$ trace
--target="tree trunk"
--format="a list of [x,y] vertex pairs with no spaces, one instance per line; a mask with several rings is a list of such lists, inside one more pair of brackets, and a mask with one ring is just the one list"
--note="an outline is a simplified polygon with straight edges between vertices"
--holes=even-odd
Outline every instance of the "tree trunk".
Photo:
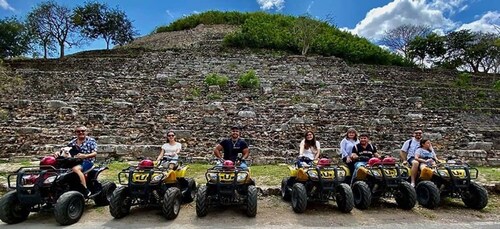
[[47,59],[48,53],[48,49],[47,44],[45,44],[43,45],[44,53],[44,59]]
[[59,46],[60,44],[60,58],[64,57],[65,53],[64,52],[64,43],[60,43]]

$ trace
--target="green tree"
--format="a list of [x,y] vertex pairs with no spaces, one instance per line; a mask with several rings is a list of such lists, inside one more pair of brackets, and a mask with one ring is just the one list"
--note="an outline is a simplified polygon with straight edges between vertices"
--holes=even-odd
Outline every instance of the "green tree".
[[296,44],[301,51],[301,55],[306,55],[312,45],[318,37],[318,36],[322,31],[323,28],[329,26],[325,23],[322,23],[313,19],[307,14],[303,16],[299,16],[294,22],[292,35],[295,39]]
[[54,38],[49,27],[50,23],[49,22],[49,18],[45,16],[50,14],[52,6],[49,4],[41,4],[30,12],[28,13],[27,17],[26,22],[28,29],[32,35],[34,44],[41,47],[43,51],[43,55],[44,59],[47,59],[49,52],[56,52],[57,48],[56,47],[56,43]]
[[15,18],[8,18],[4,19],[0,19],[0,58],[13,57],[25,54],[30,50],[31,37],[25,25],[21,22]]
[[420,60],[420,65],[424,68],[424,61],[427,59],[432,62],[439,62],[443,57],[446,52],[444,40],[444,37],[440,36],[436,33],[432,33],[424,37],[417,37],[410,42],[408,48],[409,52],[409,56],[411,59],[416,58]]
[[95,2],[88,2],[83,6],[76,7],[72,18],[73,22],[80,30],[82,34],[89,38],[94,39],[101,37],[105,40],[107,49],[109,49],[111,41],[114,44],[122,45],[133,40],[135,33],[131,22],[123,11],[116,9],[110,9],[106,4]]
[[402,53],[404,58],[409,58],[409,45],[411,41],[417,37],[425,37],[431,32],[430,27],[422,25],[405,24],[395,28],[385,31],[383,37],[380,42],[381,44],[386,46],[395,51]]

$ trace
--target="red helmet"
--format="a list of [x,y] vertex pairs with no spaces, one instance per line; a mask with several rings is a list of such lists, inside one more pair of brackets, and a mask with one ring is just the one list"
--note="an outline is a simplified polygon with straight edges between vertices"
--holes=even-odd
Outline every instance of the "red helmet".
[[396,160],[392,157],[387,157],[383,159],[382,162],[384,164],[392,165],[396,164]]
[[319,159],[319,160],[317,164],[319,166],[329,166],[331,165],[331,161],[327,158],[323,158]]
[[228,169],[234,169],[234,165],[235,166],[233,161],[229,160],[225,160],[223,163],[223,168]]
[[369,167],[370,166],[373,166],[377,164],[380,164],[381,160],[379,158],[373,157],[374,158],[370,158],[368,162]]
[[153,161],[149,159],[145,159],[145,160],[140,161],[138,165],[138,168],[141,169],[145,169],[154,167],[154,165]]
[[50,156],[45,156],[40,162],[40,166],[56,166],[57,162],[58,161],[54,158],[56,157]]

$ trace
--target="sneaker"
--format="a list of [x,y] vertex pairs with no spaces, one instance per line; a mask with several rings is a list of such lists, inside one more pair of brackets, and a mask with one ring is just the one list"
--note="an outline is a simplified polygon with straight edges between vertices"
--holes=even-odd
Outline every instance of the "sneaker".
[[411,183],[411,186],[414,187],[415,187],[415,183]]
[[89,198],[91,195],[91,191],[88,189],[84,189],[84,193],[83,193],[86,198]]

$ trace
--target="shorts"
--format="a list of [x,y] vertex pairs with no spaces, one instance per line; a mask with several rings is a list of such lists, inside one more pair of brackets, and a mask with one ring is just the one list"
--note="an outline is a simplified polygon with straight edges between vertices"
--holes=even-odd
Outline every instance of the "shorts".
[[414,159],[415,161],[415,157],[410,157],[407,161],[409,164],[410,166],[412,163]]
[[81,165],[82,167],[82,171],[85,172],[93,167],[94,163],[93,162],[88,160],[84,160]]

